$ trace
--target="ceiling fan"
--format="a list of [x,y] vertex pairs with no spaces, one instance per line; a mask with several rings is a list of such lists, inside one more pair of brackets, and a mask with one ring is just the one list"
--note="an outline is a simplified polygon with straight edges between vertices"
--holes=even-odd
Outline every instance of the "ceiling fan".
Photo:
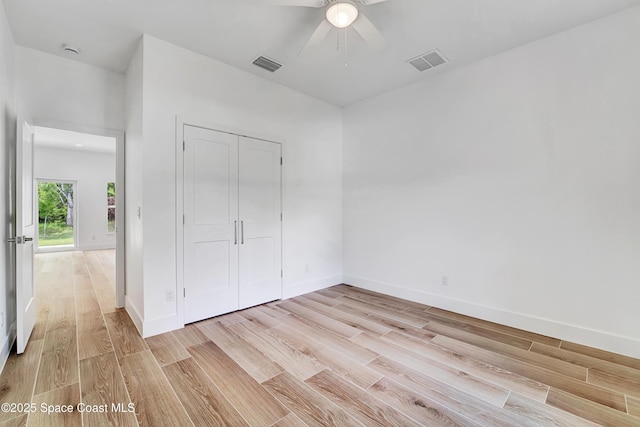
[[386,44],[385,38],[366,16],[360,13],[359,6],[366,6],[386,1],[388,0],[263,0],[271,4],[287,6],[298,6],[318,8],[325,8],[325,17],[312,34],[300,52],[301,55],[310,48],[315,47],[323,41],[332,28],[345,29],[349,27],[353,28],[367,43],[375,49],[382,49]]

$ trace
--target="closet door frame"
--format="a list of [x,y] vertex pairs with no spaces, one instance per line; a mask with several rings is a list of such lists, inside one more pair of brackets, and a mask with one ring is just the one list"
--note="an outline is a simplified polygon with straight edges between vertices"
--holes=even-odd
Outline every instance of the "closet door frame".
[[[284,139],[279,136],[260,131],[241,129],[214,122],[206,118],[178,116],[175,117],[176,135],[175,154],[176,162],[176,186],[175,190],[176,198],[176,313],[176,328],[185,326],[184,281],[184,228],[183,224],[184,206],[184,126],[193,126],[220,132],[229,133],[244,137],[280,144],[282,157],[284,157],[285,147]],[[281,210],[284,219],[285,196],[284,186],[286,171],[286,161],[281,166],[281,186],[280,197]],[[281,223],[281,253],[283,253],[284,245],[283,219]],[[284,274],[282,274],[281,287],[281,295],[284,295]],[[284,272],[284,261],[281,257],[281,268]]]

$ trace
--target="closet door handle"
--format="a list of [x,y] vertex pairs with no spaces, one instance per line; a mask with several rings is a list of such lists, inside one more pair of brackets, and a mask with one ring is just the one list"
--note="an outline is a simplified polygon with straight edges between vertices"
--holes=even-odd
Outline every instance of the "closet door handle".
[[241,244],[244,244],[244,221],[241,221]]
[[234,245],[237,245],[238,243],[238,234],[237,221],[234,221]]

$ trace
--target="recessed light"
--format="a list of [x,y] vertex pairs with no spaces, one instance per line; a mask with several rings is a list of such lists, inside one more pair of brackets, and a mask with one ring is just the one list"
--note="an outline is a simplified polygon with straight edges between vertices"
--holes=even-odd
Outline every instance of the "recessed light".
[[78,147],[83,147],[83,144],[76,143],[75,146]]
[[77,55],[79,55],[80,51],[81,50],[77,47],[72,45],[67,44],[63,44],[62,47],[63,51]]

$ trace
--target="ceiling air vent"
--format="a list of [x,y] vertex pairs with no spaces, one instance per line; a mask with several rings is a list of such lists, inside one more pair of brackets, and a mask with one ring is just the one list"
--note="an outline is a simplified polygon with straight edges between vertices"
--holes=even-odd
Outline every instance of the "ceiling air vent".
[[435,50],[411,59],[405,62],[410,64],[414,67],[421,72],[428,70],[441,65],[447,63],[446,58],[437,50]]
[[283,66],[282,65],[274,61],[263,56],[261,56],[259,57],[253,61],[253,64],[270,72],[274,72]]

